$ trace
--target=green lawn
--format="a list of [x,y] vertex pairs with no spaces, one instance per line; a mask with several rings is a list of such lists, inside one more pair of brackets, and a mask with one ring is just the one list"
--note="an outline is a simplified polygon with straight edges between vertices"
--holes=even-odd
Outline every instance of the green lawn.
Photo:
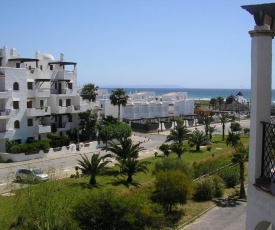
[[[43,191],[48,191],[46,195],[42,191],[40,195],[48,199],[52,202],[53,196],[57,206],[59,200],[67,199],[70,197],[69,201],[65,201],[69,204],[83,195],[87,191],[112,189],[114,191],[123,192],[134,195],[143,196],[148,198],[153,188],[154,175],[152,175],[152,171],[156,162],[162,161],[164,157],[160,153],[159,156],[141,160],[150,162],[148,166],[149,171],[147,174],[141,173],[133,176],[135,182],[131,186],[125,183],[126,178],[121,176],[116,177],[114,171],[118,169],[116,167],[109,169],[101,175],[97,176],[97,186],[92,188],[88,184],[89,178],[85,177],[77,178],[67,178],[59,181],[44,183],[33,186],[35,190],[43,187]],[[195,152],[193,147],[190,151],[183,154],[182,157],[182,161],[186,161],[191,165],[195,162],[204,161],[208,159],[219,159],[220,164],[229,163],[232,154],[232,150],[230,146],[226,146],[225,141],[221,141],[221,135],[214,135],[212,140],[213,146],[210,152],[205,149],[207,148],[202,148],[200,152]],[[7,229],[7,226],[17,218],[17,213],[18,207],[26,201],[26,195],[29,188],[14,191],[15,196],[9,197],[0,196],[0,229]],[[180,224],[198,214],[207,208],[213,205],[212,201],[197,203],[191,200],[187,204],[182,206],[184,214],[178,224]],[[241,140],[247,146],[248,144],[249,137],[242,135]],[[178,156],[172,153],[168,158],[175,158]],[[50,189],[46,186],[56,186]],[[58,189],[56,190],[57,184],[62,184],[62,186],[58,185]],[[52,183],[56,185],[51,185]]]

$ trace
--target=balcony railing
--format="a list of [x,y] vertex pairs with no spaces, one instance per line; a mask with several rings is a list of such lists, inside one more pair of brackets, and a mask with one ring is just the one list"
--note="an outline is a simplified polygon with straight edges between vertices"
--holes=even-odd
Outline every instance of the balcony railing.
[[0,110],[0,116],[8,116],[9,115],[11,110],[10,109],[6,109],[4,110]]
[[263,126],[263,130],[262,149],[262,160],[261,177],[263,178],[270,179],[272,183],[275,183],[275,124],[266,122],[262,122]]
[[51,89],[51,94],[66,94],[67,90],[68,89]]

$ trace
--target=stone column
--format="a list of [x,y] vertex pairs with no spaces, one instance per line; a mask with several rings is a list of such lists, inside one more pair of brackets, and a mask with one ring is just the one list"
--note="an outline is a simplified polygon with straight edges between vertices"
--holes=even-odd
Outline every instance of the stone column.
[[271,31],[268,25],[262,26],[255,26],[254,30],[249,32],[252,39],[251,44],[251,108],[250,129],[249,160],[248,195],[247,218],[247,224],[246,229],[254,229],[255,225],[254,211],[253,211],[256,199],[254,191],[255,189],[253,185],[255,183],[255,179],[260,177],[261,173],[262,147],[263,125],[262,127],[261,121],[270,122],[271,108],[271,101],[272,93],[271,89],[272,67],[272,40],[274,35],[274,31]]

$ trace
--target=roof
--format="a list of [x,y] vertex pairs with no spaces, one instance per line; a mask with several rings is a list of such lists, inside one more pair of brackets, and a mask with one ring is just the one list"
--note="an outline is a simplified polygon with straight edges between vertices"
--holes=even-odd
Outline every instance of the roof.
[[168,93],[161,96],[174,96],[178,94],[177,92],[172,92]]
[[275,28],[274,22],[275,16],[275,3],[271,3],[267,4],[249,5],[240,6],[254,16],[254,18],[256,25],[261,26],[265,25],[265,24],[269,25],[271,30],[274,30]]
[[211,112],[211,110],[207,108],[203,107],[197,107],[194,109],[196,109],[206,112]]
[[35,62],[33,61],[38,62],[39,60],[40,59],[26,58],[11,58],[13,59],[8,59],[8,61],[20,61],[21,63],[28,62]]
[[67,65],[74,65],[78,64],[75,62],[67,62],[57,61],[55,62],[49,62],[48,65],[57,64],[59,64],[60,66],[64,65],[62,66]]
[[244,96],[240,90],[236,95],[237,96]]

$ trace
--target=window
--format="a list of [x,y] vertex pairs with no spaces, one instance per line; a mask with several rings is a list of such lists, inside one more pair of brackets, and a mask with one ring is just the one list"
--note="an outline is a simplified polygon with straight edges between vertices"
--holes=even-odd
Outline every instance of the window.
[[27,108],[32,108],[32,101],[27,101]]
[[20,127],[20,123],[17,119],[14,123],[14,129],[19,129]]
[[33,88],[33,82],[27,82],[27,89],[32,90]]
[[28,122],[28,126],[33,126],[33,119],[29,119],[27,120]]
[[14,82],[13,86],[13,90],[19,90],[19,86],[18,82]]
[[40,100],[40,108],[44,107],[44,101],[42,100]]
[[71,99],[66,99],[66,107],[71,106]]
[[59,102],[59,106],[62,106],[62,99],[60,99]]
[[68,83],[68,89],[73,89],[73,83]]
[[13,101],[13,109],[19,109],[19,101]]
[[40,65],[40,70],[43,70],[43,65]]
[[53,65],[50,65],[50,70],[53,70]]
[[20,68],[20,63],[16,63],[16,68]]
[[69,115],[68,118],[68,122],[72,122],[72,115]]

